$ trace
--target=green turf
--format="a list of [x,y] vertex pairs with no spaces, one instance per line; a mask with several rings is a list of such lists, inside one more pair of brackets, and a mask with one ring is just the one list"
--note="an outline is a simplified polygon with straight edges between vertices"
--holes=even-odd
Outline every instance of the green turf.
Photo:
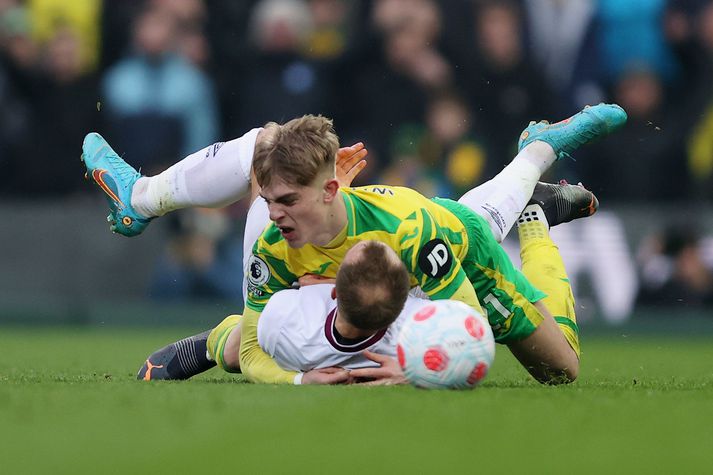
[[713,345],[709,339],[669,339],[618,335],[585,340],[581,379],[568,387],[543,387],[533,382],[501,346],[493,369],[484,384],[474,391],[427,391],[404,387],[284,387],[251,385],[215,370],[190,382],[147,383],[135,381],[133,376],[148,352],[186,334],[178,330],[76,329],[0,329],[0,474],[316,473],[607,473],[711,473],[713,465]]

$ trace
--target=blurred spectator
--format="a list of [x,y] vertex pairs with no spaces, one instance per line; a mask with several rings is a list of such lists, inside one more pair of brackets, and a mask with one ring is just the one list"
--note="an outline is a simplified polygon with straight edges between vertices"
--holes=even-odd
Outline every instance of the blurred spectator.
[[390,144],[405,128],[422,126],[426,111],[427,102],[430,96],[440,91],[451,87],[453,80],[453,68],[436,46],[442,27],[439,6],[431,0],[385,0],[375,4],[371,21],[376,35],[374,44],[380,47],[378,54],[371,54],[366,65],[354,65],[352,69],[353,79],[350,83],[348,108],[355,116],[353,127],[360,131],[359,138],[364,139],[373,153],[372,164],[382,166],[389,161]]
[[648,305],[686,307],[696,307],[713,306],[713,269],[703,258],[701,243],[698,233],[687,224],[680,226],[672,226],[659,235],[651,237],[644,245],[639,256],[642,265],[641,286],[638,303]]
[[177,53],[199,68],[203,70],[207,67],[210,56],[208,41],[203,31],[206,23],[207,10],[203,0],[152,0],[152,4],[169,12],[175,18],[178,32],[177,39]]
[[667,0],[600,0],[598,4],[599,34],[599,42],[602,55],[602,72],[606,74],[609,80],[614,80],[631,68],[645,66],[651,68],[654,73],[669,83],[675,73],[675,64],[663,31],[663,23]]
[[687,27],[694,20],[685,16],[680,20],[683,24],[678,26],[683,32],[678,32],[678,37],[688,38],[688,41],[679,41],[678,50],[684,58],[683,63],[686,67],[686,82],[682,84],[681,100],[685,103],[688,112],[682,118],[689,127],[690,133],[687,138],[688,158],[688,165],[694,188],[694,196],[713,202],[713,89],[713,7],[713,2],[708,2],[698,10],[694,10],[698,13],[692,35]]
[[100,67],[103,72],[108,68],[116,63],[121,59],[130,54],[132,49],[131,40],[132,35],[130,26],[138,15],[145,7],[148,0],[122,0],[120,1],[104,1],[101,14],[101,38],[100,36],[101,48]]
[[81,66],[87,70],[94,70],[98,64],[99,54],[99,33],[102,3],[107,3],[100,0],[83,0],[79,1],[53,0],[28,0],[27,2],[32,20],[32,30],[33,38],[41,45],[53,40],[59,30],[70,29],[76,37],[77,46]]
[[359,25],[352,24],[354,9],[350,0],[310,0],[308,2],[313,22],[313,28],[306,41],[305,54],[309,57],[320,60],[329,60],[338,58],[344,55],[356,32],[354,27]]
[[[17,94],[15,101],[10,97],[8,106],[15,116],[2,126],[2,133],[13,134],[2,142],[8,143],[7,170],[11,178],[7,191],[34,198],[46,195],[66,194],[84,188],[79,160],[79,144],[83,135],[98,125],[97,103],[98,99],[97,82],[87,63],[93,58],[86,53],[74,25],[63,20],[59,12],[60,21],[48,32],[52,35],[40,43],[34,43],[28,34],[38,16],[28,16],[26,10],[16,6],[3,15],[3,44],[6,53],[4,65],[8,74],[6,78],[15,84],[6,89]],[[38,175],[35,167],[28,167],[30,157],[44,172]]]
[[665,91],[660,77],[648,69],[634,69],[623,75],[615,85],[614,100],[627,111],[629,118],[625,127],[602,142],[588,149],[586,158],[576,163],[586,183],[603,201],[652,202],[682,201],[689,191],[685,157],[680,120],[671,105],[666,103]]
[[711,0],[669,0],[662,27],[668,43],[675,55],[680,68],[679,79],[678,83],[688,89],[686,92],[690,93],[690,86],[699,84],[703,79],[700,75],[709,61],[705,52],[705,45],[706,30],[710,31],[710,20],[706,18],[706,7],[711,5]]
[[187,209],[167,216],[173,234],[165,251],[160,257],[153,274],[149,294],[153,299],[178,301],[191,300],[220,299],[238,303],[242,303],[242,235],[232,232],[233,227],[227,215],[220,210],[208,209]]
[[525,0],[526,19],[529,35],[528,48],[533,54],[551,88],[558,93],[565,109],[561,114],[565,115],[581,109],[585,105],[603,102],[604,92],[600,83],[601,70],[598,47],[596,40],[596,24],[597,0]]
[[[25,191],[35,196],[46,194],[63,194],[87,189],[81,173],[82,168],[79,161],[81,139],[88,132],[100,127],[98,80],[85,64],[79,37],[71,27],[57,28],[53,37],[49,39],[44,50],[37,75],[32,78],[32,88],[33,136],[39,138],[30,142],[27,148],[35,166],[29,167],[23,156],[19,186]],[[40,174],[36,173],[37,165],[44,171]]]
[[523,19],[521,11],[515,2],[486,0],[475,3],[475,32],[474,45],[460,87],[470,95],[471,109],[480,117],[483,128],[480,134],[487,137],[492,148],[492,159],[486,169],[487,176],[494,175],[511,160],[516,152],[516,145],[520,134],[530,121],[553,117],[553,111],[558,110],[554,97],[550,91],[544,78],[531,62],[523,48]]
[[216,86],[220,106],[221,128],[221,137],[228,138],[243,134],[238,123],[242,97],[240,81],[243,73],[251,68],[254,55],[251,51],[251,45],[247,34],[251,13],[257,0],[228,1],[220,0],[206,0],[207,16],[205,30],[205,34],[211,54],[213,60],[208,64],[208,71]]
[[261,0],[251,13],[248,31],[252,49],[247,60],[249,67],[234,72],[233,79],[237,85],[238,99],[235,103],[236,110],[230,112],[236,117],[232,128],[228,133],[232,136],[270,121],[284,121],[307,113],[332,115],[333,107],[332,81],[328,70],[321,68],[319,64],[305,56],[304,49],[313,31],[313,21],[309,7],[303,0]]
[[26,9],[20,6],[18,1],[2,0],[0,4],[0,191],[4,193],[15,193],[20,186],[19,172],[23,169],[19,159],[26,150],[32,130],[32,120],[30,104],[30,92],[24,88],[28,76],[31,72],[37,55],[37,48],[29,36],[29,19]]
[[0,7],[0,26],[2,34],[2,44],[3,54],[7,61],[6,65],[11,68],[15,68],[22,71],[28,71],[33,69],[37,60],[39,52],[39,48],[31,36],[32,23],[32,19],[26,7],[22,5],[19,0],[4,0]]
[[134,164],[148,168],[160,168],[162,164],[172,163],[179,157],[197,150],[216,140],[218,131],[214,86],[204,72],[177,53],[181,32],[179,25],[186,19],[177,18],[171,10],[163,7],[158,3],[147,7],[136,19],[133,26],[133,40],[134,52],[107,71],[103,84],[105,104],[110,124],[110,136],[117,149],[130,155]]
[[443,93],[431,100],[427,108],[426,127],[403,127],[391,146],[392,165],[384,172],[384,181],[390,184],[413,187],[427,196],[439,196],[457,199],[464,193],[483,180],[482,174],[486,161],[486,152],[480,140],[475,138],[472,118],[463,100],[451,93]]

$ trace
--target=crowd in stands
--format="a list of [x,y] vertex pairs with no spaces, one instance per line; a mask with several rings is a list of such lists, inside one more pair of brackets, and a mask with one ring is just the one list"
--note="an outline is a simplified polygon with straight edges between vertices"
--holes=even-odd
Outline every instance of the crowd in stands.
[[285,121],[308,112],[332,117],[343,143],[366,142],[371,163],[359,181],[412,186],[427,195],[454,197],[496,173],[515,156],[518,136],[531,119],[567,117],[587,104],[616,101],[629,112],[629,124],[612,138],[578,153],[576,160],[558,162],[549,179],[582,180],[606,203],[713,202],[713,0],[163,0],[0,0],[0,195],[20,198],[59,197],[95,192],[83,182],[79,155],[83,136],[97,130],[131,163],[148,175],[213,142],[233,138],[270,120]]

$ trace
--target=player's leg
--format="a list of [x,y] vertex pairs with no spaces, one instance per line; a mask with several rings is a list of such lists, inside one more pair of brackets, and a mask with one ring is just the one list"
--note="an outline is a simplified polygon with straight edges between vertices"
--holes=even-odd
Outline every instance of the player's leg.
[[240,325],[241,315],[231,315],[225,319],[215,328],[170,344],[156,351],[149,356],[138,372],[137,379],[144,380],[185,380],[217,366],[226,371],[233,373],[240,372],[239,361]]
[[[535,287],[545,292],[547,296],[536,304],[543,317],[543,321],[532,334],[522,340],[508,343],[510,350],[535,378],[542,382],[556,383],[573,381],[577,376],[579,368],[579,344],[573,295],[565,267],[558,249],[549,236],[548,218],[539,204],[530,204],[524,211],[518,222],[518,232],[520,239],[522,263],[522,272]],[[563,218],[557,219],[556,213],[551,213],[553,223],[564,222]]]
[[227,372],[236,373],[240,372],[239,358],[240,338],[240,326],[242,315],[231,315],[225,319],[209,333],[207,341],[207,350],[210,357],[214,360],[218,367]]
[[87,177],[95,182],[105,192],[110,208],[109,219],[112,231],[128,236],[137,235],[143,231],[151,219],[177,209],[194,206],[207,207],[221,207],[236,201],[244,196],[249,190],[253,152],[261,129],[253,129],[241,137],[224,143],[216,143],[188,156],[159,174],[151,177],[143,177],[122,159],[99,134],[91,133],[84,138],[82,158],[87,169]]
[[[491,180],[468,192],[458,200],[482,216],[489,224],[495,238],[500,242],[504,239],[535,191],[544,185],[538,183],[539,178],[556,160],[568,155],[580,146],[602,138],[621,127],[626,121],[626,114],[618,105],[599,104],[593,107],[589,107],[569,118],[556,124],[551,125],[545,122],[531,123],[522,133],[519,144],[519,153],[508,166]],[[585,201],[591,197],[579,190],[572,188],[572,192],[581,194],[577,201]]]
[[523,366],[535,379],[544,384],[550,384],[554,385],[572,382],[577,378],[579,370],[579,357],[565,338],[559,327],[546,307],[540,303],[535,303],[543,318],[542,321],[531,334],[523,339],[507,343],[508,348]]
[[138,372],[137,379],[144,380],[184,380],[210,369],[217,364],[207,353],[207,344],[210,331],[206,331],[170,344],[156,351],[149,356]]
[[[208,337],[208,351],[219,367],[229,372],[239,372],[240,326],[241,315],[234,315],[227,318],[211,331]],[[251,182],[251,204],[247,215],[243,238],[243,295],[245,300],[247,293],[247,276],[250,271],[249,264],[254,246],[265,228],[270,223],[269,214],[266,202],[259,195],[259,187],[253,175]]]
[[509,232],[531,197],[534,189],[541,176],[557,158],[551,146],[542,142],[534,142],[524,147],[508,165],[492,179],[465,193],[458,201],[467,206],[480,215],[487,221],[496,240],[500,243]]
[[[573,299],[567,282],[557,279],[566,279],[561,259],[552,266],[554,270],[547,274],[549,268],[539,267],[529,264],[525,267],[529,274],[545,274],[553,282],[549,282],[544,277],[537,281],[538,285],[544,280],[543,289],[527,279],[523,273],[516,269],[500,245],[490,238],[487,225],[481,217],[470,214],[461,217],[467,225],[473,243],[466,258],[462,262],[463,267],[474,286],[488,318],[497,341],[509,345],[516,356],[537,380],[547,383],[559,383],[574,380],[578,370],[577,346]],[[539,191],[539,200],[549,212],[549,216],[555,224],[569,221],[588,214],[580,214],[580,210],[566,202],[555,206],[558,202],[578,195],[558,191],[572,189],[572,184],[546,185]],[[526,207],[527,214],[523,214],[523,222],[533,221],[532,210],[538,210],[538,216],[547,232],[547,219],[539,204]],[[525,246],[528,257],[544,244],[537,240],[534,244]],[[559,256],[552,257],[544,251],[558,251],[550,241],[551,247],[540,253],[547,260],[553,260]],[[558,320],[557,324],[549,311],[557,311]],[[540,301],[550,299],[551,310]],[[521,226],[521,232],[530,231],[532,227]],[[567,329],[560,331],[558,323]]]
[[[139,371],[138,379],[187,379],[217,365],[228,372],[239,372],[240,315],[231,315],[213,329],[169,345],[153,353]],[[254,244],[269,221],[269,214],[264,200],[258,196],[259,187],[253,179],[250,185],[253,202],[248,213],[243,239],[244,253],[244,272],[249,272],[247,265]],[[243,295],[246,295],[246,278],[243,278]],[[198,342],[192,346],[182,343],[188,340]],[[185,364],[185,362],[200,362],[197,364]],[[204,358],[210,362],[204,363]],[[157,369],[157,364],[163,367]]]

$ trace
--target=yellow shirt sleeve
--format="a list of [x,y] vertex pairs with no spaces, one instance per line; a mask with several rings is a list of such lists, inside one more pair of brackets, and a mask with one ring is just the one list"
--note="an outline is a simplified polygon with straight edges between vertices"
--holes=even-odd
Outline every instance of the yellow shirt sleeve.
[[240,353],[239,357],[241,370],[248,380],[255,383],[282,384],[294,384],[294,379],[298,372],[283,370],[271,357],[266,354],[258,344],[257,329],[257,324],[260,313],[245,307],[241,332]]
[[471,282],[466,279],[460,286],[450,297],[450,299],[455,300],[461,301],[467,304],[475,309],[485,316],[488,316],[483,310],[477,298],[475,291]]

